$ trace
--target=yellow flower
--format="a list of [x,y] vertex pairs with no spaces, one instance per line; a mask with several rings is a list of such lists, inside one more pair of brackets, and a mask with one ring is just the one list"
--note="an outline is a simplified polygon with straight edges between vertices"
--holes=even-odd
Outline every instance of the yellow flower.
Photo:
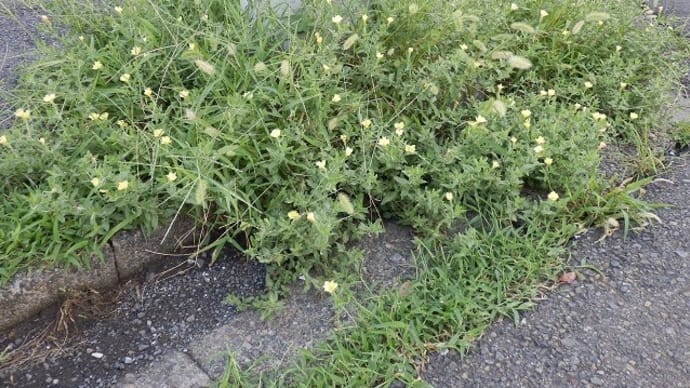
[[296,220],[300,218],[301,216],[301,215],[298,211],[292,210],[287,213],[288,218],[291,220]]
[[364,14],[362,14],[361,17],[362,21],[366,23],[368,19],[368,15]]
[[370,119],[365,119],[360,122],[360,124],[365,128],[369,128],[371,126],[372,122]]
[[326,161],[324,160],[320,160],[315,163],[318,168],[322,170],[326,170]]
[[592,116],[595,121],[601,121],[606,120],[607,117],[606,114],[601,113],[597,112],[593,112],[595,113],[592,113]]
[[50,24],[50,18],[46,15],[41,15],[40,18],[41,22],[45,24]]
[[385,20],[387,20],[387,24],[390,25],[392,22],[393,24],[394,19],[393,17],[389,17]]
[[40,137],[38,140],[38,142],[44,145],[46,144],[46,140],[45,137]]
[[92,178],[90,182],[94,187],[98,187],[101,183],[101,180],[99,178],[95,177],[93,178]]
[[103,121],[108,119],[109,115],[109,113],[108,112],[104,112],[100,114],[98,118],[99,118],[99,120]]
[[493,161],[492,162],[492,169],[496,169],[500,167],[500,162],[496,160],[495,160]]
[[171,138],[168,136],[163,136],[162,138],[161,136],[160,143],[163,145],[169,145],[171,142]]
[[141,47],[137,46],[134,46],[131,50],[130,52],[132,56],[136,56],[140,55],[142,50]]
[[129,83],[131,77],[129,73],[124,73],[124,74],[120,76],[119,80],[125,83]]
[[511,143],[516,144],[516,143],[518,139],[514,136],[513,135],[510,139]]
[[394,123],[394,127],[396,130],[400,130],[404,129],[405,125],[405,123],[401,121],[402,122],[398,122]]
[[408,51],[409,54],[412,54],[414,50],[414,48],[412,47],[408,47],[407,51]]
[[119,191],[123,191],[128,189],[129,185],[128,181],[126,180],[122,181],[119,181],[117,184],[117,190]]
[[477,115],[474,121],[470,121],[468,124],[471,126],[476,126],[478,125],[487,123],[487,119],[481,115]]
[[317,44],[321,44],[323,40],[323,38],[317,31],[315,34],[315,39],[317,43]]
[[547,91],[547,95],[550,96],[554,96],[556,93],[554,89],[548,89]]
[[378,145],[382,147],[385,147],[389,145],[390,144],[390,140],[387,137],[383,136],[385,137],[381,137],[378,141]]
[[528,118],[530,117],[532,113],[529,109],[524,109],[526,110],[521,110],[521,114],[523,118]]
[[626,88],[628,84],[624,82],[622,82],[619,84],[620,88],[620,89],[624,89]]
[[465,44],[461,44],[460,46],[461,50],[466,51],[469,47]]
[[542,145],[546,143],[546,141],[544,137],[543,136],[539,136],[535,141],[537,145],[538,144]]
[[27,109],[20,108],[15,111],[15,116],[20,119],[25,120],[26,120],[30,119],[31,115],[31,110]]
[[114,7],[115,12],[119,14],[122,14],[123,10],[123,8],[119,6],[115,6],[117,7]]
[[552,191],[548,194],[547,198],[551,201],[556,201],[560,198],[558,194],[554,191]]
[[90,120],[95,121],[99,120],[100,115],[97,113],[94,112],[90,113],[89,116],[88,116]]
[[353,152],[353,149],[349,146],[345,148],[345,154],[346,156],[350,156]]
[[167,180],[170,182],[172,182],[176,180],[177,178],[177,176],[175,172],[171,171],[166,175]]
[[518,5],[515,3],[511,3],[510,9],[514,11],[519,9]]
[[332,102],[336,103],[341,101],[341,96],[339,94],[335,94],[332,98]]
[[274,138],[279,138],[281,135],[281,130],[279,129],[273,129],[270,134],[271,137]]
[[332,22],[336,24],[340,24],[343,20],[342,16],[338,15],[336,15],[331,18]]
[[577,103],[576,103],[572,106],[574,106],[575,110],[579,110],[582,106],[581,104]]
[[4,146],[8,146],[9,142],[6,136],[5,135],[1,135],[3,136],[0,136],[0,145]]
[[380,52],[376,52],[376,58],[380,60],[381,59],[384,57],[384,54]]
[[99,70],[103,68],[103,64],[99,61],[95,61],[92,66],[92,69],[95,70]]
[[539,153],[543,152],[544,149],[542,145],[538,145],[533,148],[533,151],[538,154]]
[[164,134],[164,130],[162,129],[155,129],[153,132],[154,137],[158,138],[160,137]]
[[179,92],[179,97],[183,99],[187,98],[189,96],[190,92],[188,90],[184,89]]
[[635,120],[639,118],[639,117],[638,113],[634,112],[631,112],[630,114],[630,118],[631,120]]
[[600,150],[602,150],[607,147],[607,144],[604,142],[600,142],[598,148]]
[[323,287],[324,291],[330,294],[333,294],[336,290],[338,287],[338,283],[333,281],[328,280],[330,281],[324,281]]
[[144,95],[149,97],[152,96],[153,92],[151,88],[145,88],[144,92],[143,93]]
[[315,222],[316,220],[315,214],[312,212],[307,212],[306,217],[309,222]]
[[78,36],[78,40],[83,42],[85,39],[83,35],[79,35],[81,36]]
[[622,50],[622,46],[618,45],[615,46],[616,52],[620,52]]
[[540,90],[539,94],[542,96],[546,96],[547,95],[547,91],[545,90]]
[[452,201],[454,198],[454,197],[453,193],[449,192],[447,192],[444,194],[444,198],[448,201]]
[[56,94],[54,93],[48,93],[50,94],[46,94],[43,98],[43,101],[47,103],[53,103],[56,97]]
[[395,132],[397,136],[402,136],[404,132],[404,130],[402,129],[396,129]]
[[128,126],[128,123],[126,121],[122,120],[117,120],[116,124],[121,128],[124,128]]
[[523,122],[524,127],[528,129],[531,128],[531,122],[529,118],[527,119]]
[[544,163],[547,167],[548,166],[552,165],[553,161],[553,159],[549,157],[548,157],[544,159]]
[[545,10],[541,10],[540,13],[540,18],[543,18],[549,15],[547,11]]
[[587,90],[588,89],[593,87],[593,84],[591,82],[587,81],[584,82],[584,86]]

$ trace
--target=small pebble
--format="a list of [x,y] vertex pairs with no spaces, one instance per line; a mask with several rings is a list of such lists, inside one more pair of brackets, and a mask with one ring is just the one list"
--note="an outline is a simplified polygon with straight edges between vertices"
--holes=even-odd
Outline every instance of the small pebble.
[[100,352],[95,352],[91,353],[91,356],[97,359],[100,359],[104,357],[104,354]]

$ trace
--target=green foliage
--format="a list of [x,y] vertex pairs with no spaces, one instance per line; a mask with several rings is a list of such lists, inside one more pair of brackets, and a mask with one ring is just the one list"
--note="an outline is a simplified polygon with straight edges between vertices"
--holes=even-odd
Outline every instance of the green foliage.
[[4,281],[18,268],[32,261],[80,263],[104,244],[104,238],[120,228],[143,227],[150,231],[180,210],[225,231],[220,242],[229,242],[241,235],[247,242],[246,252],[259,261],[304,270],[326,263],[334,248],[367,233],[380,215],[396,218],[430,237],[440,237],[468,211],[499,208],[506,222],[515,222],[553,190],[566,203],[570,192],[581,186],[598,164],[598,145],[609,136],[628,136],[643,128],[629,118],[632,111],[644,118],[660,105],[660,89],[645,86],[658,79],[663,67],[664,31],[638,29],[629,22],[634,15],[628,5],[587,2],[575,7],[570,4],[533,2],[516,10],[482,1],[379,1],[338,5],[309,1],[293,16],[253,3],[243,10],[237,2],[206,0],[187,2],[130,0],[113,10],[63,1],[53,3],[58,23],[71,27],[59,50],[46,48],[46,56],[24,72],[15,105],[31,114],[29,119],[18,118],[3,147],[0,174],[4,198],[0,250]]

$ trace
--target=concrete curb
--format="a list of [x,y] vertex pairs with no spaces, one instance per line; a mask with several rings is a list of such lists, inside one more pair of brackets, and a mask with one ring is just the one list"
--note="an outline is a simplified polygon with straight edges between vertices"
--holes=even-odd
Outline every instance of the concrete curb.
[[30,269],[16,275],[11,282],[0,290],[0,332],[8,329],[31,317],[52,304],[57,302],[71,291],[87,289],[89,288],[101,291],[111,288],[127,280],[147,266],[166,259],[165,255],[175,251],[187,237],[194,224],[191,219],[177,219],[171,227],[167,225],[147,235],[139,231],[126,231],[116,234],[104,250],[105,261],[95,257],[91,259],[90,266],[79,269],[54,268],[50,269]]

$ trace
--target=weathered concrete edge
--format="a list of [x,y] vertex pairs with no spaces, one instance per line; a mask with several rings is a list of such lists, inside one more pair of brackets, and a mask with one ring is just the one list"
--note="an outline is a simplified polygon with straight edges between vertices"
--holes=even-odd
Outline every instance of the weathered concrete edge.
[[75,290],[92,289],[100,291],[107,290],[127,280],[140,271],[145,266],[170,258],[167,254],[174,253],[187,238],[195,223],[187,217],[179,217],[171,224],[166,224],[148,235],[138,230],[124,231],[116,234],[104,249],[105,260],[95,257],[91,259],[90,266],[79,269],[54,268],[50,269],[31,269],[18,273],[0,292],[0,331],[6,330],[30,318],[51,305],[59,301],[61,297]]

